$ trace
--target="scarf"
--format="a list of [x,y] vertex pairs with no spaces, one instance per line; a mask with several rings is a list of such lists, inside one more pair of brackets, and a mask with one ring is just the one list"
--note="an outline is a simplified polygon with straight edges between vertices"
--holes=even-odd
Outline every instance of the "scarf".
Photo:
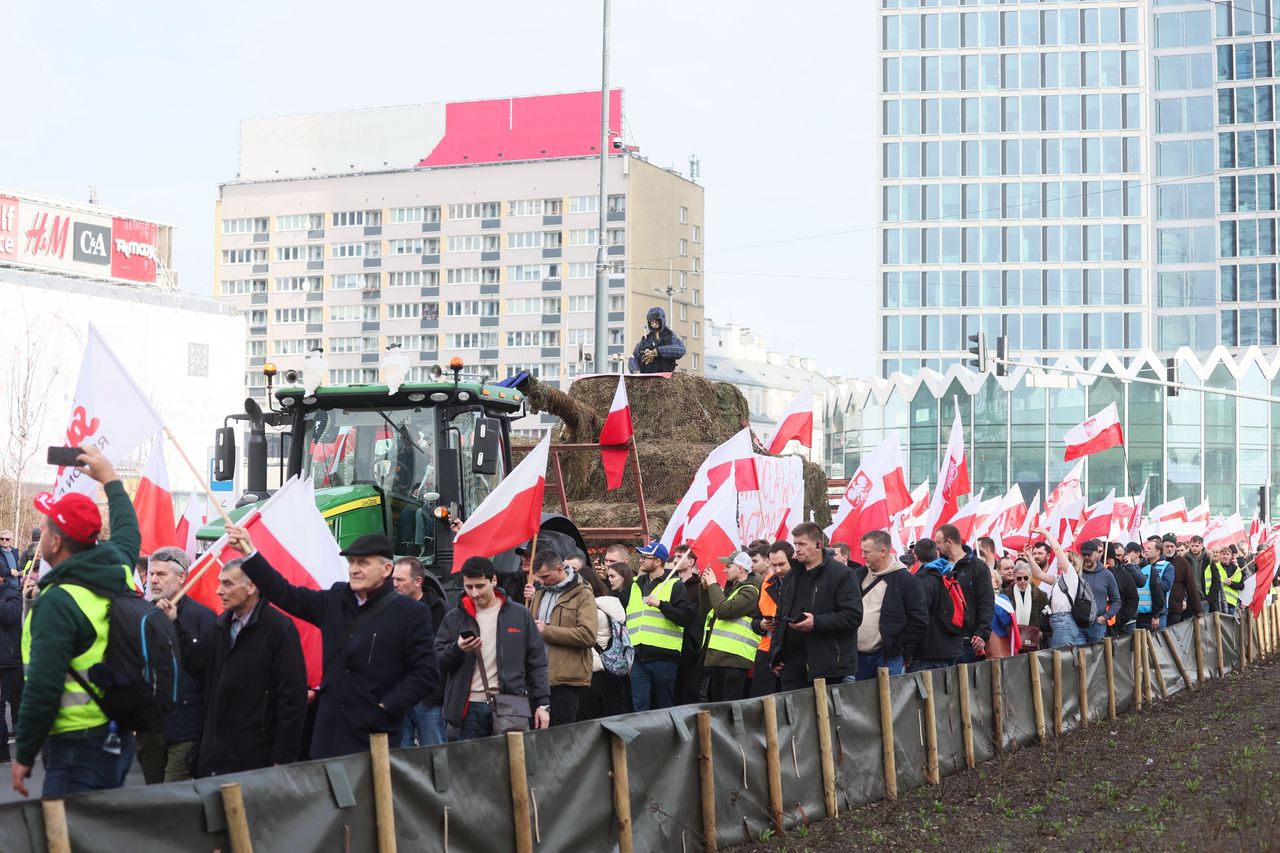
[[1033,595],[1032,588],[1029,583],[1025,591],[1020,590],[1015,583],[1011,595],[1015,608],[1016,623],[1022,625],[1030,625],[1030,621]]
[[538,621],[549,623],[552,610],[563,592],[577,581],[577,574],[572,570],[568,570],[565,579],[558,584],[551,586],[543,587],[544,594],[539,604],[539,612],[536,617]]

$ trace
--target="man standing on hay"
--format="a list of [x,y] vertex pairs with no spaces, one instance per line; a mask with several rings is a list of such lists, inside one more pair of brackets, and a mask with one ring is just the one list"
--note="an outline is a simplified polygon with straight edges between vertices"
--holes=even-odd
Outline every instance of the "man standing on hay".
[[670,373],[675,370],[677,361],[685,355],[686,349],[683,342],[666,324],[665,311],[656,305],[647,312],[646,321],[646,333],[637,344],[628,363],[628,372],[645,374],[662,373]]

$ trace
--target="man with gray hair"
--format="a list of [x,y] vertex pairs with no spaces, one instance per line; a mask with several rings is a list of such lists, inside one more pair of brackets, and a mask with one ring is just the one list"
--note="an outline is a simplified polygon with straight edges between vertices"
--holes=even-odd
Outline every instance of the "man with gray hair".
[[0,572],[6,579],[10,576],[17,573],[21,566],[21,556],[15,545],[13,530],[0,530],[0,568]]
[[[163,732],[157,735],[139,734],[138,739],[138,759],[147,785],[188,780],[193,777],[187,761],[191,750],[200,740],[204,715],[202,687],[198,679],[178,677],[179,690],[177,708],[163,720]],[[166,545],[152,553],[147,560],[147,587],[150,599],[156,602],[171,602],[186,583],[190,560],[183,549]],[[176,605],[176,621],[180,630],[197,638],[213,628],[216,618],[211,609],[185,595]]]

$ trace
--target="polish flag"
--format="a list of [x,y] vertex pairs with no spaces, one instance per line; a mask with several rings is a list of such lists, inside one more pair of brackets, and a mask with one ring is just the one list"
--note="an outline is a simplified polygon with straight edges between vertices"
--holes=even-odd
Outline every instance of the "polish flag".
[[1015,483],[1003,498],[998,499],[998,504],[978,530],[978,536],[988,536],[995,541],[997,553],[1005,551],[1004,536],[1018,531],[1027,517],[1027,507],[1021,492],[1020,485]]
[[779,455],[791,440],[797,440],[803,447],[812,448],[814,423],[812,386],[808,386],[800,391],[783,412],[767,444],[768,454]]
[[1088,508],[1081,519],[1081,523],[1075,531],[1075,538],[1069,549],[1078,553],[1082,544],[1092,539],[1107,541],[1109,537],[1114,510],[1115,493],[1113,488],[1102,501]]
[[621,484],[629,451],[628,445],[634,434],[628,399],[623,375],[619,375],[618,385],[608,414],[603,425],[599,439],[602,463],[606,476],[607,490],[617,489]]
[[892,515],[910,507],[915,501],[906,483],[905,466],[898,438],[894,437],[885,440],[873,453],[876,457],[880,469],[883,473],[883,480],[889,514]]
[[1002,538],[1005,548],[1016,551],[1020,551],[1025,548],[1031,537],[1030,531],[1039,526],[1040,512],[1040,494],[1038,490],[1021,524],[1016,530],[1003,534]]
[[1245,528],[1242,517],[1237,511],[1227,518],[1227,526],[1229,534],[1232,536],[1232,543],[1237,543],[1246,538]]
[[949,523],[957,528],[962,542],[970,542],[982,503],[982,492],[980,491],[972,497],[949,519]]
[[141,554],[150,555],[162,547],[183,545],[176,533],[173,499],[163,452],[163,435],[156,435],[146,469],[138,483],[133,502],[138,521],[141,539]]
[[1157,524],[1175,521],[1179,523],[1187,521],[1189,517],[1184,498],[1180,497],[1154,508],[1149,513],[1150,520]]
[[535,538],[540,528],[550,439],[549,432],[472,513],[455,536],[453,544],[453,572],[459,572],[463,563],[471,556],[491,557]]
[[718,490],[704,505],[698,516],[690,520],[687,537],[691,548],[698,557],[698,567],[702,569],[711,568],[719,584],[724,585],[724,566],[718,558],[728,556],[738,549],[737,536],[739,524],[737,513],[737,490],[724,488]]
[[949,522],[959,510],[958,497],[970,493],[971,487],[966,463],[963,427],[957,407],[951,430],[947,449],[940,468],[939,475],[924,527],[925,535],[932,538],[938,527]]
[[1131,540],[1140,540],[1141,524],[1146,508],[1148,482],[1144,482],[1143,488],[1139,495],[1132,499],[1132,512],[1129,522],[1125,527],[1126,537]]
[[894,538],[898,553],[905,553],[907,544],[915,541],[918,521],[923,519],[924,514],[927,510],[930,493],[928,480],[927,479],[910,493],[911,504],[905,509],[893,516],[891,520],[890,533]]
[[980,536],[988,535],[988,526],[994,515],[998,512],[1004,496],[998,496],[993,498],[981,501],[975,511],[973,524],[968,541],[976,540]]
[[883,474],[880,470],[868,467],[874,463],[872,453],[857,470],[842,495],[835,521],[830,529],[829,536],[830,541],[842,541],[856,548],[864,535],[875,530],[884,530],[889,527],[890,517]]
[[754,463],[754,449],[749,428],[745,428],[714,449],[696,472],[689,488],[675,509],[660,541],[670,550],[685,541],[684,529],[691,518],[695,516],[710,496],[733,476],[736,491],[749,491],[758,490],[759,486]]
[[1065,434],[1066,451],[1064,461],[1069,461],[1114,447],[1123,446],[1123,436],[1116,404],[1112,403]]
[[195,558],[197,543],[197,531],[207,522],[207,516],[197,501],[197,494],[193,491],[190,495],[182,515],[177,521],[176,530],[177,545],[185,550],[190,557]]
[[1256,617],[1260,616],[1267,597],[1271,590],[1275,575],[1277,563],[1274,544],[1269,544],[1255,556],[1255,572],[1245,579],[1244,588],[1241,592],[1241,599]]
[[1218,514],[1207,526],[1203,536],[1205,549],[1210,551],[1233,544],[1234,540],[1228,527],[1228,520],[1223,516]]
[[1048,496],[1044,500],[1044,514],[1047,519],[1056,518],[1055,510],[1060,503],[1070,503],[1083,497],[1082,483],[1084,462],[1080,461],[1075,465]]
[[1261,520],[1255,517],[1250,522],[1248,534],[1248,541],[1251,549],[1256,549],[1259,545],[1259,538],[1262,531],[1262,525]]
[[[237,522],[247,530],[254,545],[266,560],[292,585],[321,590],[348,579],[347,563],[315,503],[312,480],[295,478],[291,479],[259,508]],[[193,567],[190,573],[203,572],[188,594],[218,612],[222,610],[216,591],[219,566],[242,556],[223,536]],[[314,688],[321,683],[323,663],[320,628],[308,622],[294,618],[299,634],[306,663],[308,684]],[[211,563],[207,571],[202,568]]]

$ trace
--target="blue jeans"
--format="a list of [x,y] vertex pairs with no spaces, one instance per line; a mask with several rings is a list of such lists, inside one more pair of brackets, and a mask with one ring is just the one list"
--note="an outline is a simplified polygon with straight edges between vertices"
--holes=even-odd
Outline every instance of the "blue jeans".
[[679,662],[672,660],[636,660],[633,665],[631,676],[633,710],[640,711],[673,707],[675,703],[675,687]]
[[1105,623],[1101,624],[1095,622],[1083,631],[1085,642],[1090,643],[1097,642],[1102,640],[1106,637],[1108,627]]
[[958,661],[950,659],[925,659],[923,660],[914,660],[911,665],[907,668],[907,672],[914,673],[929,670],[945,669],[954,665]]
[[1085,642],[1084,636],[1070,612],[1051,614],[1050,621],[1052,632],[1051,648],[1057,648],[1083,644]]
[[903,674],[904,667],[902,655],[884,658],[881,652],[866,653],[858,652],[858,670],[856,676],[856,681],[874,680],[877,676],[877,670],[881,667],[887,668],[891,676]]
[[401,734],[401,746],[405,747],[415,745],[428,746],[446,743],[445,727],[441,706],[428,707],[418,703],[407,710]]
[[467,707],[458,732],[458,740],[467,740],[487,737],[493,735],[492,716],[492,709],[486,702],[478,701],[470,701]]
[[42,798],[60,798],[66,794],[122,787],[135,755],[135,739],[132,733],[124,733],[119,736],[121,750],[117,755],[103,749],[107,735],[75,739],[47,740],[42,753],[42,764],[45,772],[42,791]]

